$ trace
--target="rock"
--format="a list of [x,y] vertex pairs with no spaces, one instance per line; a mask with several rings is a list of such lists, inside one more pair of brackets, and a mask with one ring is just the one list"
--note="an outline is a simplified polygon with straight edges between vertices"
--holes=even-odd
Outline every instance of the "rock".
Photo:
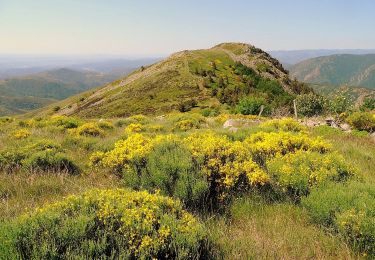
[[332,127],[335,128],[339,128],[339,126],[332,117],[327,118],[325,120],[327,125]]
[[338,126],[344,131],[351,131],[351,126],[349,124],[345,123],[341,124]]
[[243,120],[233,119],[229,119],[223,124],[223,128],[239,127],[243,124]]
[[370,137],[375,143],[375,132],[373,132],[370,136]]

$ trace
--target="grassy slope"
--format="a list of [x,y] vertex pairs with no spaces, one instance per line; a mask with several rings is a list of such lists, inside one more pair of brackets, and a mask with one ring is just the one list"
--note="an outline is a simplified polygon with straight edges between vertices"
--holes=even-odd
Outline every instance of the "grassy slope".
[[358,86],[371,88],[375,88],[375,54],[369,54],[365,55],[335,55],[316,58],[307,60],[297,64],[290,68],[291,76],[305,82],[322,84],[343,85]]
[[[59,114],[76,115],[87,117],[119,117],[137,113],[150,114],[162,114],[176,109],[179,103],[185,100],[194,98],[200,101],[199,105],[205,105],[214,101],[210,96],[210,92],[203,87],[203,77],[195,73],[196,69],[212,70],[212,62],[217,63],[217,77],[228,77],[230,86],[243,85],[240,78],[229,66],[234,65],[236,61],[240,61],[251,67],[263,77],[280,80],[280,82],[288,76],[280,64],[265,53],[249,45],[241,44],[222,44],[207,50],[185,51],[174,54],[167,59],[143,69],[139,69],[125,78],[112,83],[95,91],[90,91],[63,101],[58,104],[62,109]],[[52,113],[51,107],[35,112],[43,115]],[[259,65],[263,65],[263,68],[259,70]]]
[[[231,211],[231,217],[219,216],[206,220],[212,235],[224,249],[222,258],[229,259],[249,259],[253,258],[272,259],[350,259],[357,258],[338,237],[333,236],[311,223],[306,213],[302,208],[288,203],[276,204],[265,203],[256,197],[242,199],[235,202]],[[37,129],[33,129],[33,135],[43,139],[52,139],[61,144],[70,157],[74,158],[84,170],[84,174],[77,176],[56,175],[0,174],[0,197],[3,201],[0,205],[0,222],[14,218],[25,212],[49,202],[56,201],[67,195],[79,193],[94,187],[104,188],[122,186],[117,177],[101,172],[93,172],[87,168],[88,158],[92,152],[98,149],[107,149],[112,146],[115,141],[123,135],[123,128],[117,128],[110,130],[104,138],[82,138],[78,145],[66,134],[50,129]],[[375,184],[375,149],[374,142],[367,137],[358,137],[318,128],[313,131],[312,135],[322,135],[333,143],[336,149],[340,151],[345,157],[359,167],[359,171],[365,180]],[[3,148],[10,144],[11,140],[6,136],[17,126],[13,124],[8,128],[3,128],[0,132],[0,143]],[[151,124],[160,124],[164,126],[166,133],[170,131],[172,119],[165,121],[153,119]],[[204,126],[223,132],[220,125],[211,123]]]

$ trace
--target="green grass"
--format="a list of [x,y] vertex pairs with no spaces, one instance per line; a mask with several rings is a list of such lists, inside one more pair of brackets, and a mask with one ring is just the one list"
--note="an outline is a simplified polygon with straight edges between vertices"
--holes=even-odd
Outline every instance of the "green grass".
[[[43,120],[34,122],[35,126],[28,126],[28,120],[22,123],[18,120],[8,123],[1,123],[0,134],[0,150],[6,149],[12,146],[20,150],[39,140],[50,140],[60,145],[63,152],[75,162],[81,168],[81,174],[77,176],[72,176],[65,174],[41,173],[30,173],[23,170],[12,173],[0,172],[0,225],[13,220],[25,213],[31,211],[48,203],[59,201],[70,194],[79,194],[93,188],[108,188],[123,187],[122,179],[104,170],[95,170],[88,166],[90,155],[95,151],[107,151],[112,149],[116,141],[126,136],[124,129],[131,123],[141,122],[145,127],[145,133],[150,135],[174,133],[178,135],[186,135],[186,132],[175,129],[176,122],[183,120],[195,121],[200,129],[212,129],[218,133],[228,135],[231,140],[242,140],[247,136],[260,130],[256,122],[245,123],[235,134],[222,128],[222,122],[217,118],[205,118],[199,114],[189,113],[182,114],[178,113],[158,118],[153,117],[143,118],[127,118],[108,120],[114,125],[114,129],[105,129],[104,137],[89,137],[81,136],[48,123],[44,125]],[[220,248],[215,250],[216,257],[226,259],[355,259],[360,258],[359,253],[354,252],[338,234],[313,222],[310,218],[307,210],[300,205],[287,202],[268,202],[256,195],[250,195],[235,201],[228,212],[202,217],[209,231],[212,238]],[[317,127],[310,132],[312,136],[322,136],[333,144],[335,150],[339,151],[346,159],[357,167],[360,180],[370,184],[375,184],[375,150],[374,141],[367,137],[361,137],[344,133],[328,127]],[[32,135],[26,139],[16,140],[11,136],[15,129],[28,129]],[[87,122],[98,122],[98,120],[79,119],[74,121],[81,125]],[[161,126],[159,132],[154,132],[152,125]],[[201,130],[193,129],[188,132]]]
[[231,217],[214,219],[208,221],[209,229],[214,240],[219,244],[222,249],[221,256],[225,259],[353,259],[355,257],[347,245],[337,237],[331,235],[318,227],[313,225],[307,215],[305,210],[295,205],[286,203],[278,204],[268,204],[263,201],[255,199],[246,198],[237,200],[231,208]]

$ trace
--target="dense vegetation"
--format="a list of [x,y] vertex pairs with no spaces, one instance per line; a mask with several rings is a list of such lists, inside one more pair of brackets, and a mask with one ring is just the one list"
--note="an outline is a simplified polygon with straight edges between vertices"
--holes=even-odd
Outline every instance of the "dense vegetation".
[[[178,113],[160,117],[135,116],[110,120],[91,120],[61,116],[22,120],[10,118],[1,118],[0,146],[0,195],[4,202],[1,206],[0,239],[1,258],[17,255],[24,258],[79,257],[93,258],[110,257],[135,258],[241,258],[274,256],[284,258],[312,257],[325,258],[338,258],[371,257],[374,253],[374,164],[374,145],[367,135],[356,136],[328,127],[308,128],[289,118],[270,120],[262,117],[224,114],[213,116],[202,111],[206,117],[196,113]],[[228,119],[240,121],[236,131],[221,128]],[[295,252],[285,245],[293,245]],[[354,250],[348,251],[346,244]]]

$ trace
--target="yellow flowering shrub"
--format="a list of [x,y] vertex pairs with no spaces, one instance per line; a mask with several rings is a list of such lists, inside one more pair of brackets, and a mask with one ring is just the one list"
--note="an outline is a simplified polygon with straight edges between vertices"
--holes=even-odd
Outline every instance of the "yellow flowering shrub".
[[196,259],[206,252],[205,243],[207,235],[203,225],[193,216],[184,210],[180,202],[157,194],[153,195],[146,192],[137,192],[120,189],[112,190],[91,190],[79,196],[70,196],[59,202],[38,209],[34,212],[23,216],[19,219],[15,244],[18,254],[26,259],[39,259],[56,258],[73,259],[77,258],[96,259],[112,258],[121,259]]
[[266,163],[270,174],[275,180],[278,186],[282,188],[286,192],[295,197],[298,198],[302,195],[307,195],[309,192],[311,187],[328,181],[343,181],[354,175],[354,170],[350,166],[346,164],[344,159],[341,155],[334,153],[321,154],[317,152],[305,151],[300,150],[295,153],[290,153],[283,156],[280,155]]
[[86,123],[77,128],[75,132],[79,135],[82,136],[88,136],[97,137],[104,136],[105,134],[105,133],[98,125],[98,124],[91,122],[87,123]]
[[138,123],[133,123],[129,125],[125,128],[125,132],[126,134],[137,133],[142,132],[144,129],[143,125]]
[[106,130],[110,130],[114,128],[114,126],[111,122],[103,120],[99,120],[97,124],[100,129]]
[[327,143],[321,137],[315,138],[310,138],[307,134],[301,133],[296,133],[286,132],[280,131],[282,132],[261,132],[254,134],[249,137],[245,139],[244,143],[249,149],[254,158],[257,162],[261,164],[265,164],[265,159],[274,157],[278,155],[284,155],[288,153],[293,153],[299,150],[308,151],[315,151],[321,153],[325,153],[331,150],[331,144]]
[[132,122],[136,123],[145,124],[149,121],[149,118],[147,116],[143,115],[139,114],[141,115],[135,115],[128,118],[129,121]]
[[130,135],[126,140],[121,140],[115,143],[115,148],[109,152],[103,153],[95,153],[91,156],[90,160],[93,165],[100,166],[108,167],[114,169],[118,172],[121,172],[124,168],[128,168],[131,166],[141,167],[145,162],[145,158],[151,150],[152,146],[151,139],[141,134],[138,133]]
[[263,185],[269,182],[269,176],[254,162],[251,159],[251,155],[241,142],[231,142],[226,137],[215,134],[212,132],[204,132],[202,133],[195,133],[187,137],[184,141],[186,145],[191,151],[193,156],[197,162],[200,162],[202,170],[208,177],[208,180],[216,190],[212,191],[217,193],[219,197],[225,197],[226,192],[243,184],[244,183],[239,183],[244,180],[251,185]]
[[186,131],[193,129],[199,129],[200,127],[200,125],[196,122],[192,120],[188,119],[184,119],[184,120],[179,121],[174,124],[174,128],[175,130]]
[[29,130],[25,129],[20,129],[15,131],[14,131],[12,135],[14,138],[19,139],[23,139],[28,138],[31,134],[31,132]]

